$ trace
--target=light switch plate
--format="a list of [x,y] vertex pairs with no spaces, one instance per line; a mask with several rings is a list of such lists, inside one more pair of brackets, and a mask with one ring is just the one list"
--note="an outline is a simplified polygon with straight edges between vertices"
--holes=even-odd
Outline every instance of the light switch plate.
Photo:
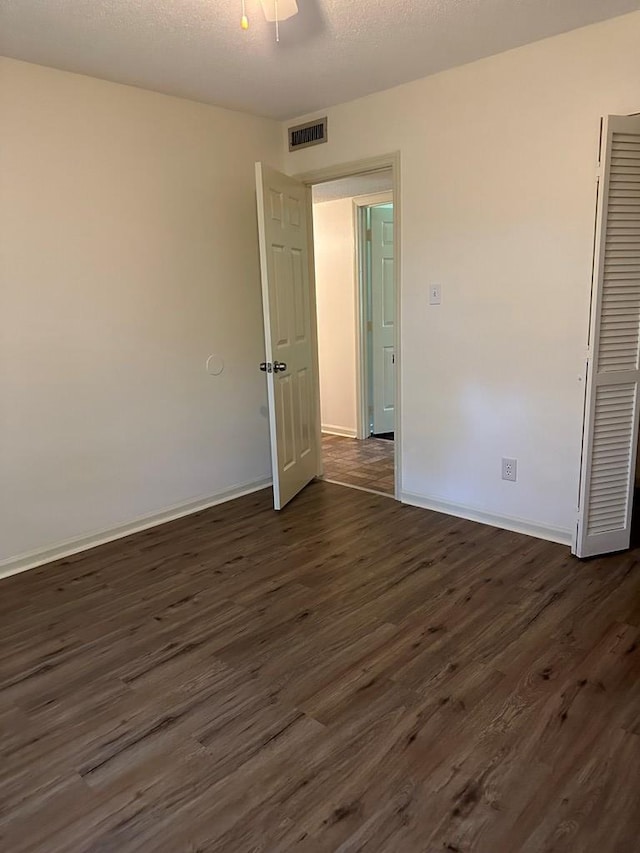
[[441,305],[441,284],[431,284],[429,288],[429,305]]

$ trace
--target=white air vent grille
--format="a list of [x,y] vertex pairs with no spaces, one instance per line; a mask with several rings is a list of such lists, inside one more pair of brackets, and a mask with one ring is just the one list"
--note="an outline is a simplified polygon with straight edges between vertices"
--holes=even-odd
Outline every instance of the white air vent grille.
[[632,448],[635,404],[635,383],[599,386],[596,391],[591,478],[588,506],[588,535],[624,528],[627,522],[628,500],[628,486],[633,447]]
[[326,117],[288,128],[289,147],[289,151],[292,151],[328,142],[327,128],[328,130],[328,121]]
[[605,235],[601,327],[598,354],[598,372],[609,372],[634,369],[638,366],[640,303],[640,135],[613,132],[612,136],[608,200]]

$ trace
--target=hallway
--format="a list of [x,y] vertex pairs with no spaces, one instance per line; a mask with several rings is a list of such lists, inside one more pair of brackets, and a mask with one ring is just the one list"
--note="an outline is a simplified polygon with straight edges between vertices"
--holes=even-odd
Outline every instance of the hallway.
[[323,480],[367,489],[384,494],[394,495],[394,441],[370,437],[372,438],[361,440],[335,435],[323,434],[322,439],[323,469]]

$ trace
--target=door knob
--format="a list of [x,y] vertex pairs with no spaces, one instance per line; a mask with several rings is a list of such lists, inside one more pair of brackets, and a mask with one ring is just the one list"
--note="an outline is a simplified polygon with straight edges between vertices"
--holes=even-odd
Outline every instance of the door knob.
[[287,370],[287,364],[283,362],[275,361],[274,360],[273,367],[273,371],[274,373],[283,372]]

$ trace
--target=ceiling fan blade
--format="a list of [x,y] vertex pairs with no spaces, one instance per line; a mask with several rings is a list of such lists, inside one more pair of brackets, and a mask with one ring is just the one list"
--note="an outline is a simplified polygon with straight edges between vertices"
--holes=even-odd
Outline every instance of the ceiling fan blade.
[[260,0],[266,20],[271,22],[275,21],[277,17],[279,21],[283,21],[297,14],[299,9],[295,0],[277,0],[277,16],[276,15],[276,0]]

